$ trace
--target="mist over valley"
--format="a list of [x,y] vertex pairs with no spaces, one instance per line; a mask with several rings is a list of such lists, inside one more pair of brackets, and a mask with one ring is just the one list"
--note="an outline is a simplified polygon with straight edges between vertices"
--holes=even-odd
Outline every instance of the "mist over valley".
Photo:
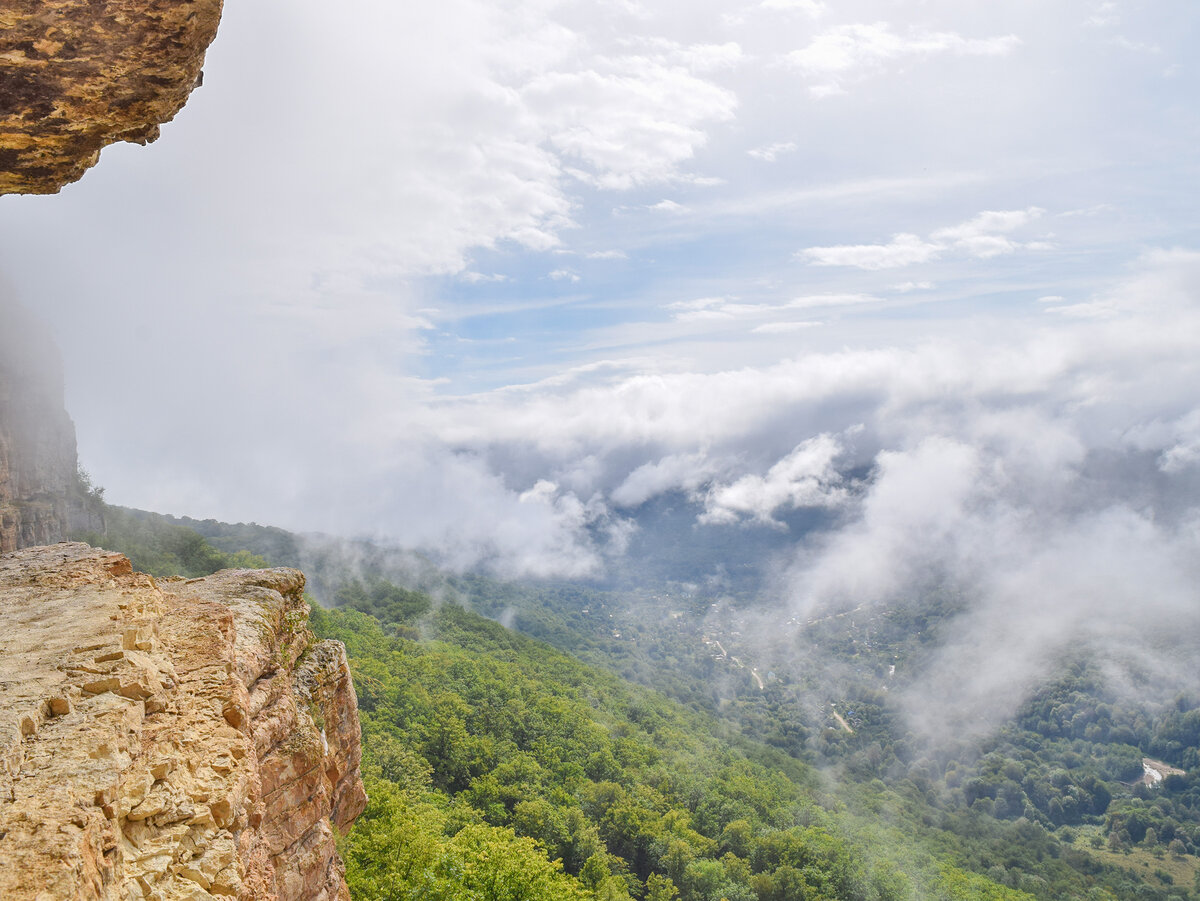
[[[141,590],[163,600],[218,571],[275,569],[294,609],[277,627],[305,673],[310,638],[344,645],[341,708],[290,701],[311,742],[358,748],[368,803],[336,848],[327,825],[327,883],[357,899],[652,901],[1189,901],[1200,897],[1200,229],[1195,209],[1199,12],[1185,0],[1046,3],[718,0],[687,4],[450,0],[433,7],[355,0],[340,10],[302,0],[205,8],[218,37],[179,65],[142,59],[136,85],[183,86],[171,109],[105,138],[160,141],[107,146],[97,166],[53,196],[0,196],[0,560],[20,571],[25,549],[67,539],[128,556]],[[1,186],[53,174],[30,155],[87,112],[29,107],[32,88],[12,98],[0,144]],[[204,813],[169,822],[97,801],[113,843],[135,861],[151,827],[202,834]],[[59,73],[50,41],[0,55],[12,84]],[[94,694],[82,691],[10,729],[17,748]],[[158,873],[207,899],[225,882],[173,858]],[[74,544],[62,557],[122,570],[126,564]],[[136,633],[96,667],[145,655]]]

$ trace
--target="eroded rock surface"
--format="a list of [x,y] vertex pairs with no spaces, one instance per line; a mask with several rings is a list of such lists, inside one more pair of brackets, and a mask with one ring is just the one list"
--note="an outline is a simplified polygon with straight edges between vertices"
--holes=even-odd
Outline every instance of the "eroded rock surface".
[[182,107],[199,79],[205,51],[217,32],[222,0],[5,0],[0,6],[0,193],[53,193],[78,178],[96,162],[101,148],[118,140],[145,144],[157,138],[160,124],[171,119]]
[[0,555],[0,861],[0,897],[13,901],[61,899],[262,899],[319,901],[349,898],[332,830],[346,829],[366,804],[358,769],[360,750],[356,703],[342,645],[315,641],[308,629],[303,574],[291,569],[228,571],[200,580],[162,582],[132,571],[127,558],[78,544],[59,544]]

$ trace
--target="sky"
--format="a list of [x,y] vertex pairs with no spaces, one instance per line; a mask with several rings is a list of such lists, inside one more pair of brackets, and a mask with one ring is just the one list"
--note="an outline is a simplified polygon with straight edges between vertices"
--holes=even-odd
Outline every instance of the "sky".
[[[0,197],[0,287],[45,318],[62,349],[82,463],[112,502],[170,513],[386,539],[509,575],[588,577],[620,565],[642,503],[673,493],[691,499],[703,526],[780,528],[787,510],[829,510],[833,528],[801,540],[781,571],[778,591],[799,609],[848,598],[886,599],[936,570],[992,600],[978,614],[1002,623],[1015,608],[1049,634],[1080,636],[1098,609],[1111,620],[1193,617],[1200,524],[1200,226],[1196,212],[1200,14],[1193,0],[1048,3],[929,0],[693,0],[687,3],[453,0],[438,3],[266,1],[228,4],[200,88],[153,146],[110,146],[95,169],[54,197]],[[1024,651],[1031,671],[1059,648],[1049,641]]]

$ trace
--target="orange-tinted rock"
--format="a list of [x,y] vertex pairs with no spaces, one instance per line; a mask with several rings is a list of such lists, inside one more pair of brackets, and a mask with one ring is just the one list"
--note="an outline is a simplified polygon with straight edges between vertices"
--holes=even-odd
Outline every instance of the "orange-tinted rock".
[[341,644],[311,641],[301,574],[293,570],[229,571],[204,579],[161,583],[131,571],[127,559],[79,544],[59,544],[0,556],[0,861],[0,897],[7,899],[278,899],[345,899],[348,895],[333,840],[334,828],[347,828],[366,803],[357,769],[360,749],[356,705]]

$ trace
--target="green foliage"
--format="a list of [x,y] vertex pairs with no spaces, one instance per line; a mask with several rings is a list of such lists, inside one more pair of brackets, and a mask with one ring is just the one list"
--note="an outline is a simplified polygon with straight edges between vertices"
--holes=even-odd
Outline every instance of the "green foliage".
[[387,779],[367,776],[370,801],[351,838],[343,843],[348,881],[353,897],[383,901],[474,901],[480,897],[500,901],[584,901],[593,897],[562,871],[561,864],[548,860],[534,840],[516,835],[511,829],[471,822],[453,830],[445,808],[410,791],[399,789]]
[[172,524],[167,517],[122,508],[103,505],[104,533],[87,532],[71,536],[76,540],[126,554],[136,570],[160,577],[180,576],[194,578],[228,568],[266,568],[269,564],[265,559],[246,550],[220,551],[189,527]]
[[357,579],[350,580],[335,591],[333,598],[334,606],[352,608],[374,616],[380,621],[395,625],[411,623],[430,611],[433,605],[432,598],[421,592],[400,587],[376,576],[365,584]]
[[72,487],[72,492],[84,505],[89,510],[102,511],[106,505],[104,503],[104,488],[95,484],[89,472],[80,466],[77,466],[75,483]]
[[915,897],[906,882],[892,877],[893,866],[857,845],[836,814],[818,803],[810,770],[763,748],[751,754],[720,739],[716,722],[652,692],[595,669],[452,604],[430,607],[420,625],[424,640],[404,637],[353,607],[358,604],[408,617],[423,605],[409,595],[365,587],[345,595],[343,610],[314,610],[311,623],[317,634],[345,642],[358,690],[372,805],[345,841],[348,874],[356,896],[366,898],[518,897],[651,898],[657,901],[791,901],[796,898],[895,901]]
[[[1141,848],[1147,829],[1154,829],[1157,854],[1166,857],[1171,840],[1189,861],[1200,848],[1200,775],[1170,776],[1154,788],[1131,784],[1142,776],[1142,756],[1151,755],[1186,770],[1200,766],[1200,702],[1187,696],[1152,700],[1161,689],[1150,680],[1141,685],[1140,700],[1112,691],[1101,668],[1083,659],[1066,659],[1056,679],[1045,683],[1013,717],[981,744],[949,741],[936,748],[924,747],[883,686],[900,685],[924,668],[951,622],[965,609],[961,598],[937,592],[897,604],[811,620],[795,638],[775,646],[758,630],[752,644],[741,642],[738,607],[704,597],[653,595],[654,604],[639,605],[633,597],[573,588],[557,601],[558,586],[511,586],[500,601],[487,599],[477,579],[473,603],[590,660],[659,688],[699,710],[709,711],[739,731],[801,759],[836,769],[843,781],[839,792],[859,818],[885,814],[905,822],[908,835],[939,857],[1039,898],[1128,897],[1141,886],[1159,888],[1151,871],[1137,875],[1090,851],[1093,839],[1103,848],[1109,835],[1116,848]],[[732,664],[734,658],[759,662],[774,659],[775,677],[759,687]],[[703,651],[700,631],[722,638],[722,656]],[[1077,846],[1069,829],[1103,828]],[[854,730],[848,733],[830,713],[835,708]],[[914,891],[934,892],[928,880]],[[664,618],[673,605],[682,612]]]

